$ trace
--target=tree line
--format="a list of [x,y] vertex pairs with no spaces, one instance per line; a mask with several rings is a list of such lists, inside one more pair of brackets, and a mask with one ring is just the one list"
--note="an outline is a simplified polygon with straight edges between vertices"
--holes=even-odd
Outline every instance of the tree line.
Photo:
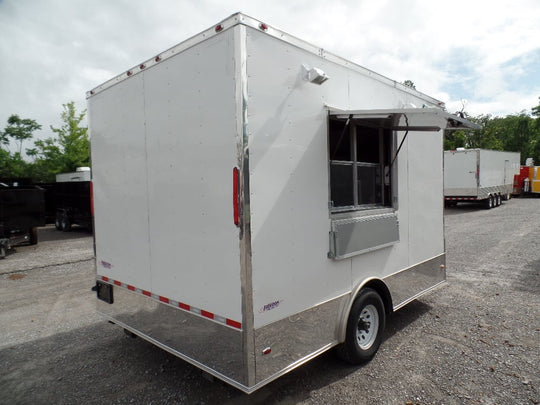
[[[53,136],[43,139],[33,140],[34,132],[42,128],[34,119],[22,118],[15,114],[9,116],[5,129],[0,132],[0,178],[27,178],[36,183],[54,182],[56,174],[74,172],[76,168],[90,166],[90,151],[88,131],[87,126],[80,125],[86,115],[86,110],[77,113],[75,103],[71,101],[63,105],[61,116],[62,125],[58,127],[50,126]],[[33,146],[25,149],[26,159],[23,155],[23,143],[33,141]],[[10,151],[9,144],[14,144],[16,148],[15,152]]]
[[[53,136],[43,139],[33,140],[34,132],[43,127],[34,120],[20,117],[14,114],[9,117],[4,130],[0,132],[0,178],[30,178],[34,183],[54,182],[56,174],[74,172],[77,167],[90,166],[90,153],[88,128],[81,125],[87,111],[77,112],[74,101],[64,104],[61,118],[63,125],[58,128],[50,126]],[[530,114],[525,111],[503,117],[488,115],[473,116],[463,113],[466,118],[481,125],[482,130],[466,130],[444,131],[444,150],[450,150],[462,147],[470,149],[477,148],[520,152],[522,165],[526,158],[532,157],[537,165],[540,165],[540,96],[538,105],[532,108]],[[27,157],[23,157],[23,146],[24,142],[33,142],[33,147],[24,149]],[[15,145],[16,151],[10,151],[9,144]],[[411,81],[410,86],[415,86]]]
[[465,114],[466,118],[481,125],[483,129],[477,130],[467,130],[445,131],[444,150],[452,150],[461,147],[470,149],[475,148],[521,152],[521,163],[524,164],[526,159],[530,157],[534,159],[535,165],[540,165],[540,96],[538,105],[532,108],[530,114],[525,111],[503,117],[487,115],[471,116]]

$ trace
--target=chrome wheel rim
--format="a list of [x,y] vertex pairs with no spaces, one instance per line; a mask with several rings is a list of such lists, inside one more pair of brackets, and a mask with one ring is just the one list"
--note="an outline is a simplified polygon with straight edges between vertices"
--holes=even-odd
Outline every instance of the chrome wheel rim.
[[372,346],[376,339],[379,327],[379,315],[377,310],[375,306],[370,304],[364,307],[361,312],[359,318],[356,330],[356,338],[358,346],[363,350],[368,350]]

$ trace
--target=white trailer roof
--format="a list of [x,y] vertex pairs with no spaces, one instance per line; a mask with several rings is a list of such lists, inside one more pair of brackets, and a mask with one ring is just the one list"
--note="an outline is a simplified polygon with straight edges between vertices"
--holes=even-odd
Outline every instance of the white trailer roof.
[[155,65],[188,49],[199,43],[221,34],[227,30],[237,25],[243,25],[255,29],[268,35],[317,55],[324,59],[349,68],[354,70],[366,76],[406,93],[419,96],[427,102],[434,105],[445,107],[443,102],[409,87],[405,85],[336,55],[322,48],[318,47],[296,37],[258,20],[241,13],[235,13],[212,27],[139,64],[87,92],[87,99],[112,86],[120,82],[128,79],[151,68]]
[[[390,109],[358,110],[343,110],[331,107],[328,107],[330,116],[333,116],[338,119],[363,119],[384,120],[393,119],[392,122],[399,122],[399,117],[404,116],[408,122],[410,121],[409,125],[402,126],[392,124],[387,128],[396,131],[438,131],[442,129],[446,129],[453,130],[466,128],[473,129],[481,129],[481,126],[466,119],[437,108],[412,108]],[[443,127],[434,123],[431,119],[427,125],[425,118],[431,117],[438,117],[446,119],[447,126]],[[423,123],[414,123],[419,121]]]

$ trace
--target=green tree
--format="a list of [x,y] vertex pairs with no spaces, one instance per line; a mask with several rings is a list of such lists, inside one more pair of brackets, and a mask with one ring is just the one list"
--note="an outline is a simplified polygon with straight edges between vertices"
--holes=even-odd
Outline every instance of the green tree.
[[34,144],[34,148],[26,150],[28,155],[34,157],[36,166],[38,172],[45,173],[44,178],[45,181],[54,181],[54,176],[59,173],[68,172],[73,172],[78,166],[89,166],[90,162],[90,157],[88,131],[87,126],[80,126],[86,114],[86,110],[80,113],[76,111],[75,103],[72,101],[63,105],[63,111],[61,117],[64,124],[59,128],[52,126],[50,128],[57,136],[41,140],[37,140]]
[[[32,165],[24,160],[21,154],[23,142],[33,137],[33,133],[42,127],[35,120],[29,119],[21,119],[18,115],[14,114],[9,117],[4,131],[0,132],[0,177],[6,178],[27,177],[31,177]],[[12,153],[9,149],[9,145],[13,140],[18,146],[18,151]]]
[[18,153],[21,154],[22,152],[22,146],[24,141],[32,138],[35,131],[41,129],[41,125],[38,124],[35,120],[29,119],[21,119],[18,115],[14,114],[9,117],[7,121],[8,123],[1,137],[1,142],[5,145],[9,144],[9,137],[18,144]]
[[445,150],[454,149],[458,147],[513,151],[520,152],[522,165],[528,157],[532,157],[537,163],[540,162],[540,105],[532,108],[530,113],[537,118],[532,117],[524,111],[518,114],[508,115],[504,117],[494,117],[490,115],[480,115],[476,117],[472,117],[466,116],[468,119],[481,125],[483,129],[475,131],[466,130],[450,131],[445,131],[444,146]]
[[539,98],[539,105],[533,107],[531,111],[533,116],[539,118],[540,118],[540,96]]

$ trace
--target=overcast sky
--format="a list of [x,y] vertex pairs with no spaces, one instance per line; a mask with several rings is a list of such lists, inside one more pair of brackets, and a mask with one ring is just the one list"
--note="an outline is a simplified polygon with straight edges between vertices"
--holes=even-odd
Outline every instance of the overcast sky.
[[5,127],[7,118],[12,114],[34,119],[44,128],[35,135],[42,137],[51,136],[50,125],[59,126],[63,103],[73,100],[80,111],[86,108],[85,92],[166,49],[212,26],[235,12],[239,11],[397,81],[412,80],[418,90],[445,102],[450,113],[461,110],[461,99],[468,100],[464,110],[473,115],[484,114],[505,115],[527,110],[538,104],[540,93],[540,0],[357,0],[353,1],[325,0],[191,0],[0,0],[0,130]]

